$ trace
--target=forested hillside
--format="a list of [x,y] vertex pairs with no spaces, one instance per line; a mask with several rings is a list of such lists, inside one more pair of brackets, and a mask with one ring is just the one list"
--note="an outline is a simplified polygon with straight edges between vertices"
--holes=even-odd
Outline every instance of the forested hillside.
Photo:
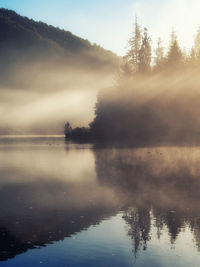
[[58,66],[81,68],[108,72],[112,72],[116,65],[118,59],[116,55],[96,45],[92,45],[88,40],[85,40],[74,35],[70,32],[46,24],[42,22],[38,22],[19,15],[13,11],[5,9],[0,9],[0,74],[1,84],[3,81],[7,84],[12,83],[12,85],[19,82],[16,78],[10,80],[10,76],[16,73],[16,67],[19,69],[22,64],[29,64],[40,63],[44,66],[44,59],[48,64],[48,68],[52,64]]
[[21,16],[13,11],[5,9],[0,9],[0,115],[1,119],[0,128],[0,134],[24,134],[28,133],[45,134],[62,134],[66,113],[71,122],[76,125],[81,122],[87,124],[93,117],[94,112],[93,108],[95,103],[97,91],[101,88],[108,87],[113,84],[113,78],[118,68],[120,58],[110,51],[106,50],[99,46],[74,35],[70,32]]

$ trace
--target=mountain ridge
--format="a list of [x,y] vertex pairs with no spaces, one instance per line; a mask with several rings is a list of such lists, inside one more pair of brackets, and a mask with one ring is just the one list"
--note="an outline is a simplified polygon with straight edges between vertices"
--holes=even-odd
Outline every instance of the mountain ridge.
[[38,22],[18,14],[14,11],[8,9],[0,8],[0,70],[1,72],[0,77],[2,81],[4,80],[8,81],[11,76],[12,76],[13,68],[21,64],[34,63],[39,61],[43,63],[46,62],[53,66],[54,64],[78,68],[90,69],[98,71],[112,72],[117,68],[119,57],[112,52],[101,47],[73,34],[69,31],[58,28],[40,21]]

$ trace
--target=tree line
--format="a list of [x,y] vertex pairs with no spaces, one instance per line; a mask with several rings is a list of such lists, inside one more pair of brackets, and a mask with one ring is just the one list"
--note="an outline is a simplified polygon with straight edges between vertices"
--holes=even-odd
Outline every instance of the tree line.
[[[115,54],[110,51],[106,50],[101,47],[75,35],[70,32],[47,24],[40,21],[38,22],[22,16],[11,10],[0,8],[0,86],[16,87],[17,84],[21,89],[24,85],[24,77],[21,78],[19,74],[16,75],[16,71],[24,67],[29,70],[29,75],[31,76],[31,67],[35,64],[39,65],[44,64],[43,68],[40,74],[51,65],[55,71],[57,68],[84,69],[110,73],[110,70],[117,68],[119,59]],[[27,78],[32,80],[32,77]]]
[[152,40],[150,36],[146,27],[143,29],[139,24],[136,16],[134,26],[134,31],[131,38],[128,42],[128,49],[126,54],[123,58],[123,62],[121,66],[121,73],[125,75],[131,75],[135,73],[145,73],[154,72],[180,67],[200,67],[200,27],[198,28],[193,47],[189,53],[188,53],[180,47],[177,34],[174,30],[172,30],[168,49],[166,49],[163,45],[161,38],[158,38],[156,47],[154,52],[152,46]]
[[129,48],[120,67],[119,78],[113,88],[102,89],[99,93],[95,107],[95,115],[94,120],[90,123],[88,128],[85,127],[72,129],[66,123],[65,130],[66,137],[71,137],[77,140],[95,140],[109,143],[126,144],[136,146],[170,144],[182,145],[189,144],[199,144],[200,140],[200,122],[199,118],[200,96],[200,82],[199,78],[200,64],[200,27],[195,38],[194,45],[188,54],[180,47],[177,34],[172,31],[168,49],[164,48],[160,37],[153,55],[152,41],[149,35],[147,28],[142,29],[136,18],[134,28],[134,32],[129,42]]

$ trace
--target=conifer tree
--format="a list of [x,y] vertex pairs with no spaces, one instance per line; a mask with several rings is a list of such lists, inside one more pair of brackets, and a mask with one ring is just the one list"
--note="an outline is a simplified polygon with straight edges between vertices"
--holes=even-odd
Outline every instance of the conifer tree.
[[137,72],[139,68],[139,53],[140,51],[142,38],[141,29],[140,25],[138,24],[137,17],[135,17],[135,19],[134,30],[133,35],[129,41],[129,49],[126,56],[127,60],[132,66],[134,72]]
[[164,53],[164,46],[163,48],[161,38],[158,38],[157,45],[156,49],[155,50],[154,65],[156,69],[158,69],[162,68],[163,65],[165,60]]
[[144,28],[143,38],[142,39],[142,44],[139,53],[139,72],[149,72],[151,69],[151,38],[149,37],[147,28]]
[[183,55],[181,49],[180,49],[176,33],[173,31],[172,30],[171,36],[170,45],[167,57],[167,60],[168,66],[180,65],[183,59]]

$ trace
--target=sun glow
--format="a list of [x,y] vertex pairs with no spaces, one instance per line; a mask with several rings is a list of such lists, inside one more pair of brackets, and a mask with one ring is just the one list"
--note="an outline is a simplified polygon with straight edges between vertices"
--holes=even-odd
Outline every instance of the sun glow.
[[193,45],[195,36],[200,25],[200,19],[199,15],[200,5],[200,1],[196,0],[168,0],[160,1],[152,0],[150,1],[137,1],[133,4],[131,8],[132,12],[136,14],[141,22],[142,26],[147,27],[149,31],[153,41],[153,45],[154,47],[159,36],[166,47],[169,43],[169,39],[172,29],[176,31],[180,44],[183,49],[190,50]]

